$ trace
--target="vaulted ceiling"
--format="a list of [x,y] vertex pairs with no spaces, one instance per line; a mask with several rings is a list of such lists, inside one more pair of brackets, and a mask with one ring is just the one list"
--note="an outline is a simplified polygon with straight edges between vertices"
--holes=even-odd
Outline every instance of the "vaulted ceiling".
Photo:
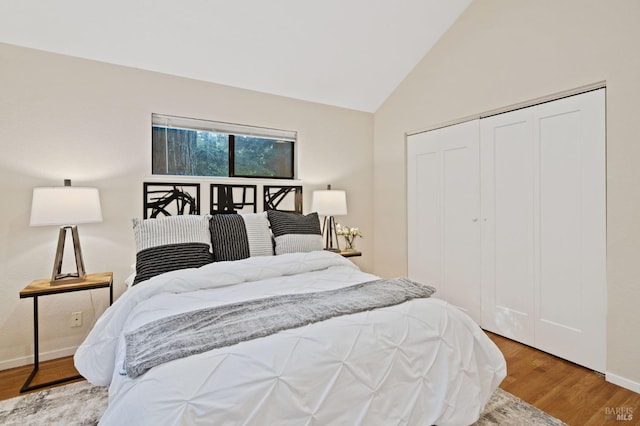
[[473,0],[466,0],[249,0],[2,0],[0,4],[0,42],[227,85],[369,112],[375,111]]

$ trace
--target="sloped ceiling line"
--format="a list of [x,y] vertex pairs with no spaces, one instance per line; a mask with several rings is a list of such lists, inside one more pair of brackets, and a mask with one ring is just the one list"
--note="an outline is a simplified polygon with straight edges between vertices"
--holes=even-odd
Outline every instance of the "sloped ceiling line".
[[468,6],[472,0],[327,0],[320,2],[293,0],[114,0],[107,2],[80,0],[21,0],[0,2],[0,42],[227,85],[363,111],[374,112]]

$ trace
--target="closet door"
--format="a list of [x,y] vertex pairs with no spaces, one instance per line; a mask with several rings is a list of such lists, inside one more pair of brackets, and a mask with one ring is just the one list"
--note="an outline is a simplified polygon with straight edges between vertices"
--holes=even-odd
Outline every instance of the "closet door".
[[482,326],[488,330],[530,345],[534,345],[534,284],[535,222],[534,213],[538,207],[534,195],[534,148],[531,114],[531,109],[522,109],[512,112],[498,115],[481,120],[480,127],[482,199]]
[[602,89],[495,116],[481,120],[482,238],[482,326],[490,330],[598,371],[604,371],[606,347],[606,250],[605,140],[604,89]]
[[606,338],[606,199],[605,146],[605,90],[603,89],[536,106],[534,136],[536,146],[536,167],[539,172],[536,195],[539,199],[539,214],[537,219],[539,256],[535,263],[536,279],[535,311],[536,321],[536,347],[601,372],[605,372]]
[[464,310],[476,321],[480,322],[480,230],[478,217],[479,209],[479,183],[478,120],[444,128],[407,137],[408,241],[408,271],[411,278],[434,286],[437,290],[436,296],[446,300]]

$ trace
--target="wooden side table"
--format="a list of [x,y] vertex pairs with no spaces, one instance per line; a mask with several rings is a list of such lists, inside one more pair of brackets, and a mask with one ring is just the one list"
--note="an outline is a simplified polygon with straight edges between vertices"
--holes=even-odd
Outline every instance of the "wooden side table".
[[63,378],[48,382],[30,386],[32,380],[39,369],[39,348],[38,325],[38,297],[47,295],[103,288],[109,288],[110,298],[110,306],[113,302],[113,276],[112,272],[106,272],[102,273],[87,274],[84,280],[78,282],[63,284],[51,285],[49,279],[36,280],[32,282],[20,291],[20,298],[33,297],[34,327],[34,367],[24,384],[20,390],[21,393],[82,378],[83,377],[79,375]]
[[356,250],[343,250],[339,253],[344,257],[352,257],[361,256],[362,254],[360,251]]

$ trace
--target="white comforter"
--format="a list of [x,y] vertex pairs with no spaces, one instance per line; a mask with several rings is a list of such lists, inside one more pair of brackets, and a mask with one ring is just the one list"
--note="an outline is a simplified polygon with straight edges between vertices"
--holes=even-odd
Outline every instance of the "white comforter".
[[415,425],[465,425],[475,422],[492,392],[506,375],[505,361],[499,350],[467,315],[437,298],[418,299],[395,306],[336,318],[166,363],[135,379],[121,375],[125,349],[123,333],[164,316],[206,307],[279,294],[328,290],[378,278],[362,272],[348,260],[328,252],[250,258],[242,261],[214,263],[201,268],[167,273],[133,287],[122,295],[102,316],[75,355],[76,368],[93,384],[110,385],[108,408],[101,420],[102,425],[231,425],[240,424],[273,425],[331,424],[346,425]]

